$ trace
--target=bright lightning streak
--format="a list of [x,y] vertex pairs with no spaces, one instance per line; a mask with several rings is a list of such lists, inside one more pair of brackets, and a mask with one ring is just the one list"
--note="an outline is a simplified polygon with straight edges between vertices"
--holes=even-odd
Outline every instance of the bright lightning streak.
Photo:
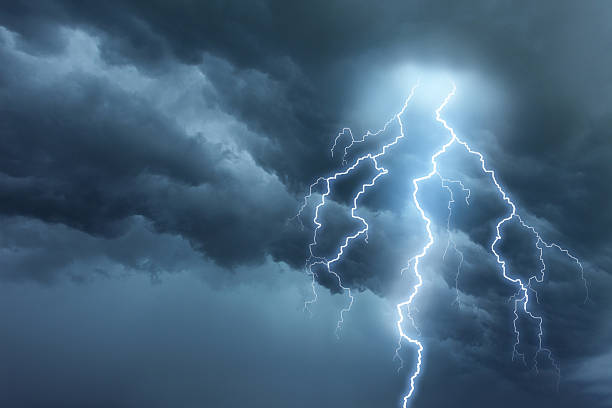
[[[537,356],[541,353],[545,353],[558,374],[558,383],[560,379],[560,369],[557,361],[553,358],[551,350],[543,347],[543,319],[529,310],[529,290],[533,291],[530,284],[533,278],[539,283],[543,282],[546,265],[543,258],[542,244],[548,248],[556,248],[576,263],[579,267],[586,292],[585,303],[588,299],[588,286],[584,274],[584,270],[580,261],[567,250],[554,243],[550,244],[542,240],[541,236],[533,227],[526,224],[517,212],[516,206],[498,182],[494,171],[488,168],[482,153],[474,150],[465,142],[457,137],[454,132],[443,119],[437,118],[451,134],[454,141],[463,146],[469,153],[478,157],[483,172],[489,175],[502,199],[512,208],[510,214],[500,220],[496,227],[496,236],[491,244],[490,248],[502,270],[503,277],[510,282],[518,285],[518,291],[523,295],[515,300],[514,313],[515,317],[513,324],[516,340],[513,350],[513,356],[517,355],[525,357],[516,350],[520,344],[520,333],[516,325],[518,318],[518,308],[520,303],[524,313],[538,324],[538,349],[533,357],[534,365],[537,371]],[[534,275],[525,283],[519,278],[512,278],[507,273],[506,263],[495,249],[496,245],[502,238],[501,230],[502,226],[514,218],[518,219],[522,226],[532,232],[537,238],[536,247],[542,267],[539,277]]]
[[[413,286],[413,290],[408,299],[396,305],[397,312],[399,317],[396,323],[400,337],[395,356],[399,358],[399,352],[403,339],[417,347],[417,356],[416,367],[409,380],[409,389],[407,394],[403,398],[403,408],[406,408],[408,402],[415,390],[415,382],[421,371],[422,361],[422,356],[424,347],[420,341],[409,336],[404,332],[403,327],[404,318],[403,309],[407,309],[407,314],[410,320],[413,321],[410,310],[411,305],[419,290],[423,283],[422,276],[419,271],[419,266],[421,259],[425,257],[429,249],[434,243],[434,238],[431,228],[431,221],[426,215],[417,197],[419,189],[419,183],[429,179],[438,174],[438,166],[437,159],[441,155],[454,143],[456,137],[453,137],[436,152],[432,156],[430,160],[432,165],[432,169],[427,175],[413,179],[412,182],[414,187],[413,194],[413,201],[422,219],[425,223],[428,238],[427,242],[419,254],[418,254],[409,261],[408,268],[414,263],[414,272],[417,278],[417,283]],[[448,103],[455,93],[455,86],[452,91],[436,111],[436,119],[440,121],[440,112]]]
[[[485,174],[489,175],[502,199],[510,206],[511,212],[497,223],[495,238],[489,247],[500,267],[504,278],[513,284],[518,285],[518,290],[514,304],[514,319],[513,324],[516,340],[513,350],[513,357],[519,355],[524,359],[524,355],[517,351],[520,344],[520,333],[517,326],[519,308],[538,325],[538,349],[534,357],[534,367],[537,371],[537,356],[541,353],[545,353],[560,377],[560,370],[559,365],[553,357],[551,350],[543,346],[543,338],[542,317],[534,314],[529,308],[529,291],[533,291],[537,294],[531,287],[531,281],[543,282],[546,265],[543,258],[543,245],[547,248],[554,248],[563,253],[578,265],[586,291],[585,303],[588,298],[588,287],[584,274],[584,270],[580,261],[567,250],[554,243],[548,243],[544,241],[536,230],[524,222],[517,212],[516,206],[501,186],[497,180],[495,172],[487,167],[483,154],[473,149],[464,141],[459,138],[452,127],[441,117],[441,113],[456,92],[456,87],[453,83],[452,90],[435,112],[435,118],[449,133],[451,137],[430,159],[432,166],[431,170],[427,175],[413,179],[413,201],[421,217],[425,223],[428,237],[427,242],[419,254],[412,258],[410,264],[414,261],[414,271],[417,278],[417,284],[413,287],[413,291],[407,300],[396,305],[399,317],[397,325],[400,336],[396,357],[403,339],[417,346],[417,356],[416,367],[410,378],[408,393],[403,397],[403,408],[405,408],[415,389],[415,381],[421,371],[423,347],[421,342],[406,335],[403,329],[404,316],[403,309],[407,309],[407,315],[411,321],[410,307],[422,284],[422,277],[418,269],[420,260],[427,255],[428,250],[434,243],[434,239],[431,229],[431,221],[426,215],[417,198],[420,183],[437,175],[441,180],[442,186],[450,192],[450,198],[448,206],[449,212],[447,220],[447,232],[450,232],[450,218],[452,214],[453,194],[448,184],[454,182],[460,183],[460,181],[448,180],[439,175],[437,159],[443,154],[455,143],[464,147],[467,152],[477,157]],[[532,232],[536,238],[536,247],[542,267],[539,276],[531,276],[526,284],[519,278],[512,278],[507,273],[506,263],[496,250],[496,246],[502,238],[501,230],[504,224],[516,217],[523,227]],[[466,194],[466,202],[469,206],[470,192],[461,182],[460,187]],[[456,286],[458,282],[459,272],[464,255],[459,252],[461,260],[456,277]],[[455,251],[457,246],[452,242]]]
[[[323,184],[325,190],[315,208],[313,222],[316,226],[313,234],[313,238],[309,246],[309,256],[306,262],[307,272],[312,279],[313,298],[306,301],[304,305],[305,309],[310,310],[310,305],[316,302],[318,297],[315,286],[316,282],[316,274],[313,268],[317,266],[322,266],[336,279],[341,290],[347,293],[350,300],[348,306],[340,310],[340,316],[336,329],[336,336],[344,323],[344,314],[350,311],[354,301],[350,288],[343,285],[340,275],[332,269],[332,265],[340,260],[351,243],[364,234],[367,243],[369,226],[366,220],[356,214],[359,199],[369,187],[373,187],[379,178],[389,172],[379,164],[378,159],[385,155],[389,149],[405,137],[401,118],[420,83],[416,83],[412,88],[403,105],[402,109],[387,122],[382,129],[375,132],[368,132],[357,141],[349,128],[344,128],[335,139],[331,151],[332,156],[339,140],[342,135],[347,134],[351,136],[351,142],[344,150],[342,161],[345,165],[349,150],[356,143],[360,143],[370,136],[376,136],[386,131],[390,124],[397,120],[399,127],[400,133],[389,143],[385,144],[379,152],[375,154],[369,153],[356,159],[351,166],[326,178],[322,177],[310,185],[309,193],[304,197],[304,201],[296,216],[299,219],[313,193],[313,191],[318,185]],[[377,172],[371,181],[363,184],[352,200],[351,217],[362,224],[362,228],[355,233],[346,237],[333,258],[328,259],[314,255],[314,250],[318,243],[317,236],[323,226],[319,218],[320,210],[325,206],[327,197],[331,194],[331,184],[340,177],[350,174],[363,162],[368,160],[372,162]]]
[[[584,275],[584,268],[580,261],[566,249],[557,244],[544,241],[538,231],[523,220],[518,213],[516,206],[498,182],[495,172],[488,167],[482,153],[473,149],[464,141],[457,136],[453,129],[440,114],[457,92],[454,82],[452,89],[441,104],[435,111],[435,119],[450,133],[450,139],[430,157],[431,169],[426,175],[413,179],[413,202],[425,226],[427,241],[419,253],[409,260],[408,265],[401,273],[413,266],[417,281],[407,300],[396,305],[398,316],[396,323],[400,338],[395,355],[401,362],[400,369],[404,365],[399,353],[404,340],[416,346],[417,354],[415,367],[409,379],[409,386],[407,394],[403,396],[403,408],[405,408],[415,391],[415,383],[422,370],[424,345],[417,339],[405,334],[403,327],[405,320],[409,320],[419,335],[419,330],[411,313],[412,303],[424,283],[419,268],[421,262],[435,242],[431,227],[432,221],[427,216],[418,199],[419,187],[422,182],[429,180],[436,176],[440,179],[441,187],[447,190],[449,194],[447,225],[448,242],[443,256],[443,260],[451,245],[460,258],[455,280],[455,288],[459,302],[458,280],[464,257],[452,238],[450,223],[455,198],[451,184],[457,184],[465,195],[465,201],[468,206],[471,192],[461,181],[444,178],[438,171],[438,159],[454,144],[460,145],[470,154],[477,157],[484,174],[490,177],[501,199],[509,206],[511,211],[496,223],[495,236],[489,247],[500,268],[504,279],[517,287],[517,293],[509,299],[514,301],[513,320],[515,340],[511,358],[519,357],[526,363],[524,353],[519,352],[521,334],[517,326],[520,311],[538,325],[538,348],[533,358],[533,367],[537,372],[538,366],[537,356],[541,353],[545,354],[560,377],[560,368],[551,351],[543,345],[543,318],[530,310],[530,291],[539,303],[537,292],[532,286],[532,281],[542,283],[546,272],[546,264],[544,260],[544,248],[557,250],[573,261],[579,268],[586,292],[585,303],[588,299],[588,285]],[[346,158],[350,149],[356,144],[364,142],[369,136],[376,136],[386,131],[389,125],[397,120],[401,133],[391,142],[387,144],[376,154],[369,153],[356,159],[351,166],[326,178],[321,177],[312,184],[296,217],[300,218],[316,188],[323,183],[325,190],[316,206],[313,222],[316,226],[312,241],[309,245],[309,256],[306,262],[306,270],[312,278],[313,298],[305,302],[306,309],[317,300],[315,266],[322,265],[338,282],[340,288],[347,293],[350,299],[349,305],[341,311],[336,332],[341,328],[345,313],[349,311],[354,301],[350,288],[344,286],[340,276],[332,270],[332,264],[339,261],[351,242],[364,235],[367,243],[369,226],[366,220],[356,214],[359,199],[369,187],[373,187],[378,179],[389,172],[376,161],[404,137],[404,127],[401,118],[418,85],[413,87],[400,112],[395,115],[377,132],[368,132],[359,139],[355,139],[349,128],[344,128],[336,137],[331,148],[332,157],[341,137],[349,134],[351,141],[344,149],[341,163],[346,164]],[[363,227],[355,233],[346,237],[333,258],[329,260],[315,255],[314,249],[317,245],[317,235],[323,226],[319,219],[319,211],[326,205],[326,198],[330,195],[332,182],[343,176],[348,175],[362,163],[369,160],[374,164],[377,174],[369,183],[364,183],[352,200],[351,217],[361,223]],[[536,239],[535,245],[541,266],[539,274],[530,277],[525,281],[508,275],[506,262],[496,250],[496,246],[502,239],[502,229],[504,225],[515,218],[520,222],[521,226],[532,233]]]

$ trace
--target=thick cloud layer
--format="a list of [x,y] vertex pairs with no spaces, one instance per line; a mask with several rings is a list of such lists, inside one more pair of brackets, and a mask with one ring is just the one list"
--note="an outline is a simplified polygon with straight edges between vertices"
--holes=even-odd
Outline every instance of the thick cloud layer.
[[[448,194],[437,182],[424,183],[420,196],[434,222],[438,242],[424,264],[426,285],[418,305],[419,326],[430,347],[428,369],[415,404],[447,405],[446,397],[470,406],[466,388],[489,384],[475,405],[489,405],[501,395],[527,398],[529,406],[610,406],[609,378],[598,361],[609,359],[612,254],[610,250],[612,154],[612,90],[608,76],[612,69],[612,7],[600,2],[515,3],[393,2],[377,5],[362,1],[152,2],[81,2],[57,1],[4,4],[0,9],[0,276],[5,283],[33,281],[65,285],[65,278],[95,286],[99,279],[144,270],[157,282],[170,272],[199,271],[211,287],[253,282],[249,272],[277,265],[300,271],[307,256],[313,207],[308,206],[301,220],[292,219],[310,182],[343,164],[329,153],[330,142],[345,125],[354,126],[354,133],[381,127],[398,109],[419,76],[423,84],[403,117],[407,138],[380,161],[390,171],[362,201],[361,214],[370,220],[369,242],[356,242],[336,269],[348,286],[377,295],[390,305],[410,290],[411,278],[399,279],[399,271],[425,240],[424,226],[411,202],[412,178],[429,170],[429,157],[448,136],[432,115],[450,88],[449,76],[459,85],[458,94],[443,114],[462,137],[483,152],[526,218],[549,240],[570,248],[584,262],[590,298],[584,303],[585,289],[575,264],[556,251],[545,251],[550,273],[540,288],[538,311],[546,318],[546,341],[560,359],[568,386],[560,395],[541,390],[555,384],[551,366],[541,360],[541,377],[511,361],[512,338],[508,300],[514,290],[502,280],[488,249],[496,220],[508,210],[472,156],[454,148],[440,162],[441,170],[464,180],[473,193],[469,207],[458,200],[451,221],[452,236],[466,256],[459,278],[455,253],[445,255]],[[319,256],[335,252],[342,236],[360,227],[349,217],[350,199],[360,184],[371,179],[374,170],[365,163],[354,176],[339,180],[321,216],[329,226],[320,232]],[[539,268],[529,249],[533,238],[512,229],[499,246],[514,274]],[[398,134],[395,125],[366,147],[375,150]],[[332,292],[340,292],[336,281],[322,272],[317,281]],[[534,328],[525,323],[526,350],[535,347]],[[448,394],[435,391],[440,383],[450,387]],[[286,399],[266,396],[266,405]],[[346,135],[339,139],[339,149],[348,144]],[[207,387],[224,381],[207,378]],[[83,403],[60,399],[58,405]],[[119,397],[113,404],[131,406]]]

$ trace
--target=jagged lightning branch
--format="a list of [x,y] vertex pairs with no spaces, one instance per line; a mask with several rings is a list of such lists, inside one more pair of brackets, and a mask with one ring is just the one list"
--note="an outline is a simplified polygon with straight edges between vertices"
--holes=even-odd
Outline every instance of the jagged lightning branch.
[[[403,408],[407,407],[408,402],[415,390],[415,382],[422,369],[424,347],[420,341],[407,335],[402,326],[407,318],[416,330],[420,334],[411,313],[412,303],[423,284],[423,278],[419,271],[420,261],[425,257],[435,241],[431,226],[432,222],[427,216],[418,199],[419,186],[421,182],[438,177],[442,186],[449,194],[447,225],[448,242],[443,255],[443,259],[451,245],[460,258],[455,281],[458,303],[459,299],[458,279],[463,261],[463,254],[458,248],[451,235],[450,221],[455,200],[451,184],[458,184],[465,195],[465,201],[468,206],[471,192],[461,181],[448,179],[439,174],[437,160],[455,143],[462,146],[468,153],[477,157],[481,165],[483,173],[490,176],[501,198],[511,209],[510,213],[498,221],[494,240],[490,245],[490,249],[500,267],[504,279],[517,286],[517,293],[509,299],[514,301],[514,314],[513,327],[516,340],[513,348],[512,357],[520,356],[525,362],[525,355],[518,351],[521,336],[517,326],[520,309],[538,325],[538,348],[533,359],[535,371],[538,370],[537,358],[540,353],[545,353],[560,377],[560,368],[550,349],[543,347],[543,318],[533,313],[529,308],[530,292],[534,293],[538,303],[537,291],[532,287],[532,280],[542,284],[546,269],[543,252],[544,248],[558,250],[577,264],[586,290],[585,303],[588,299],[588,285],[584,275],[584,269],[580,261],[566,249],[555,243],[549,243],[543,240],[537,230],[525,222],[517,212],[516,206],[498,182],[494,171],[487,167],[483,154],[473,149],[464,141],[457,136],[454,131],[440,115],[456,92],[456,84],[435,112],[435,118],[449,133],[451,137],[442,147],[431,156],[431,171],[423,176],[413,179],[413,202],[424,223],[428,239],[421,251],[409,260],[408,266],[401,271],[402,274],[412,266],[417,280],[408,299],[396,305],[398,315],[397,326],[400,337],[396,351],[396,356],[403,365],[399,352],[404,340],[416,346],[417,354],[415,368],[409,379],[409,390],[403,398]],[[355,139],[350,128],[345,128],[335,137],[331,150],[332,158],[340,138],[349,134],[351,141],[344,149],[341,163],[346,164],[346,158],[351,147],[358,143],[364,142],[368,137],[382,134],[396,119],[400,128],[400,135],[376,154],[369,153],[360,157],[349,167],[326,178],[321,177],[312,184],[296,217],[300,218],[317,186],[324,183],[325,189],[316,207],[313,222],[316,226],[309,248],[310,255],[306,262],[306,268],[312,279],[313,299],[305,302],[305,309],[317,300],[317,293],[315,287],[316,275],[312,268],[317,265],[324,265],[329,273],[336,278],[341,289],[347,292],[350,298],[349,306],[341,310],[337,331],[342,326],[344,313],[350,310],[354,300],[349,287],[343,286],[341,278],[331,267],[333,263],[338,262],[352,241],[364,234],[366,242],[369,227],[365,219],[356,215],[358,198],[365,193],[366,189],[375,185],[377,179],[389,171],[379,165],[377,159],[385,154],[388,148],[398,143],[404,136],[404,129],[401,117],[413,95],[418,84],[413,87],[400,112],[387,122],[382,129],[375,132],[368,132],[359,139]],[[371,159],[378,173],[369,183],[365,183],[353,198],[351,217],[361,222],[363,226],[357,233],[347,236],[334,257],[330,260],[314,255],[314,248],[317,244],[317,234],[323,226],[319,219],[319,210],[325,206],[326,198],[331,194],[331,183],[340,177],[349,174],[362,162]],[[541,265],[539,275],[533,275],[525,282],[518,278],[508,276],[506,262],[496,250],[496,246],[502,238],[502,226],[515,218],[536,237],[535,246],[538,252]]]
[[[423,345],[417,340],[411,338],[404,333],[402,326],[404,318],[402,311],[405,307],[410,317],[410,306],[419,289],[422,285],[422,278],[418,270],[419,262],[427,253],[428,249],[433,245],[434,239],[431,230],[431,221],[425,214],[417,198],[419,183],[438,175],[442,181],[442,186],[448,189],[451,195],[448,207],[450,218],[451,204],[455,202],[451,191],[443,177],[438,174],[437,159],[443,154],[455,143],[464,147],[467,152],[477,157],[485,174],[489,175],[502,199],[511,207],[511,212],[497,223],[495,237],[490,246],[491,251],[500,267],[504,278],[513,284],[518,285],[518,291],[514,297],[514,317],[513,324],[516,341],[513,348],[513,358],[518,355],[524,359],[524,355],[517,351],[520,344],[520,332],[517,327],[519,306],[524,313],[538,324],[538,348],[534,356],[534,367],[537,371],[537,356],[544,352],[557,372],[559,382],[560,370],[558,362],[554,359],[551,350],[543,346],[543,338],[542,317],[534,314],[529,308],[529,291],[537,293],[531,286],[532,280],[543,282],[546,266],[543,256],[543,246],[556,249],[563,253],[578,265],[586,292],[585,303],[588,299],[588,287],[581,262],[566,249],[554,243],[548,243],[543,240],[538,232],[524,221],[517,212],[516,206],[501,186],[497,180],[495,172],[487,167],[483,154],[473,149],[464,141],[457,136],[453,129],[441,116],[441,112],[456,93],[456,87],[453,83],[452,89],[435,113],[436,120],[450,133],[451,139],[431,156],[432,170],[426,175],[413,180],[414,189],[413,198],[416,207],[426,225],[428,240],[422,251],[408,263],[414,262],[414,270],[417,277],[417,282],[408,300],[397,305],[399,317],[397,324],[400,335],[400,347],[402,339],[417,345],[417,361],[416,368],[411,377],[408,393],[404,396],[403,407],[406,407],[409,399],[414,393],[414,383],[421,370]],[[536,238],[536,245],[539,255],[539,260],[542,266],[539,276],[535,275],[530,277],[526,284],[519,278],[512,278],[507,273],[506,262],[496,250],[496,246],[502,238],[501,230],[504,224],[513,219],[517,219],[523,227],[532,232]],[[451,227],[447,221],[447,231]],[[466,197],[466,203],[469,197],[469,193]],[[467,190],[462,184],[462,189]]]
[[[427,175],[413,179],[412,182],[414,187],[413,194],[413,201],[421,217],[425,222],[428,239],[427,242],[419,254],[410,259],[407,268],[402,269],[402,273],[413,264],[414,266],[414,272],[417,278],[417,282],[413,287],[412,292],[407,300],[396,305],[397,312],[399,317],[396,323],[398,330],[400,336],[395,356],[401,360],[399,353],[403,339],[417,347],[417,356],[416,367],[409,380],[409,389],[407,394],[403,398],[403,407],[406,408],[408,401],[414,393],[415,387],[415,382],[421,371],[422,357],[424,347],[420,341],[407,335],[404,331],[403,326],[404,318],[403,309],[407,309],[407,315],[412,322],[414,321],[411,315],[410,308],[413,301],[423,283],[422,276],[419,271],[419,266],[421,259],[425,257],[429,249],[433,244],[435,240],[431,229],[431,221],[426,215],[417,197],[420,182],[427,180],[438,174],[438,168],[437,158],[445,152],[452,144],[456,138],[451,138],[442,148],[433,154],[430,160],[432,165],[432,169]],[[455,92],[455,87],[453,90],[445,99],[443,103],[436,111],[436,119],[439,120],[440,116],[440,112],[448,103]]]
[[[324,191],[315,209],[313,222],[316,226],[313,234],[313,238],[309,245],[309,256],[306,262],[306,271],[312,279],[311,284],[313,292],[313,298],[306,301],[304,307],[309,310],[309,306],[317,301],[318,297],[315,286],[317,276],[313,268],[319,265],[324,266],[328,273],[336,279],[341,290],[348,294],[350,301],[347,307],[341,310],[336,329],[337,336],[344,321],[344,314],[351,309],[354,299],[350,288],[343,285],[340,275],[332,269],[332,265],[341,259],[351,242],[364,235],[367,243],[369,226],[366,220],[356,214],[359,198],[365,193],[366,189],[373,186],[380,177],[388,173],[388,170],[379,164],[378,159],[386,154],[389,148],[395,145],[405,137],[401,118],[420,83],[416,83],[412,88],[400,111],[396,114],[385,124],[383,128],[373,133],[369,131],[359,139],[354,138],[352,132],[349,128],[344,128],[335,139],[331,149],[332,158],[340,136],[346,134],[350,135],[351,141],[345,149],[342,159],[343,166],[346,162],[346,157],[351,147],[356,143],[364,142],[368,137],[378,135],[386,131],[390,124],[397,120],[399,127],[400,133],[389,143],[385,144],[379,152],[375,154],[369,153],[357,158],[351,166],[328,177],[320,177],[314,183],[310,185],[308,194],[304,197],[304,201],[295,217],[299,219],[313,194],[313,190],[320,184],[324,185]],[[377,172],[370,182],[363,184],[352,200],[351,217],[362,224],[362,228],[355,233],[345,237],[343,242],[332,259],[328,259],[314,255],[314,249],[318,245],[317,236],[323,225],[319,218],[320,210],[326,205],[326,198],[331,194],[331,184],[340,177],[348,175],[366,160],[371,161]]]

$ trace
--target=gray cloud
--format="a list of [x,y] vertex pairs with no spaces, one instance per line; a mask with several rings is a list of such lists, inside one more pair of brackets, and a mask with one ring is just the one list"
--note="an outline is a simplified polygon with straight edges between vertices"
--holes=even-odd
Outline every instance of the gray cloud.
[[[441,161],[441,168],[465,180],[474,193],[470,206],[456,204],[451,229],[466,257],[459,283],[460,308],[455,301],[456,256],[441,261],[446,235],[443,227],[434,229],[439,240],[426,264],[428,284],[419,303],[418,319],[427,342],[430,362],[415,403],[425,405],[466,404],[489,405],[505,394],[508,407],[528,399],[530,406],[605,406],[597,357],[609,355],[610,273],[610,203],[611,152],[610,23],[612,8],[602,3],[529,4],[474,2],[468,7],[451,2],[393,2],[375,7],[369,2],[149,2],[90,2],[56,1],[6,5],[0,12],[0,192],[2,281],[66,283],[63,278],[102,286],[100,276],[123,276],[137,270],[162,279],[165,272],[201,271],[210,286],[253,284],[250,272],[278,265],[300,270],[306,257],[312,207],[307,208],[303,232],[296,221],[288,223],[309,183],[341,165],[328,154],[329,142],[345,124],[360,129],[379,127],[397,109],[420,71],[426,83],[405,116],[407,139],[382,160],[390,172],[362,202],[362,211],[370,223],[369,243],[358,242],[336,268],[347,284],[368,296],[392,300],[410,291],[410,278],[399,279],[398,272],[418,249],[424,237],[423,225],[410,201],[411,178],[428,170],[428,156],[446,136],[431,114],[449,88],[443,74],[451,73],[461,87],[445,115],[461,136],[483,151],[526,218],[549,239],[569,247],[583,260],[591,292],[590,301],[583,305],[584,288],[574,265],[552,251],[545,253],[551,272],[539,290],[543,300],[537,309],[547,318],[547,340],[569,372],[567,389],[556,395],[541,390],[552,375],[548,366],[538,378],[509,359],[511,313],[506,300],[513,290],[501,279],[488,249],[496,219],[506,210],[473,159],[457,150]],[[335,252],[340,235],[358,227],[347,215],[356,186],[371,176],[371,168],[333,185],[332,205],[321,214],[332,228],[322,230],[320,252]],[[511,234],[500,246],[513,272],[536,269],[537,262],[524,246],[530,244],[528,236]],[[437,183],[424,184],[420,195],[436,225],[445,225],[447,196]],[[367,406],[383,400],[393,404],[402,378],[381,376],[376,385],[386,392],[347,400]],[[265,383],[260,405],[287,402]],[[268,351],[281,344],[253,326],[253,339],[264,339]],[[337,293],[337,282],[321,273],[318,283]],[[129,407],[121,392],[115,400],[100,396],[99,402]],[[337,401],[332,389],[319,384],[325,391],[319,401]],[[228,383],[204,375],[202,382],[212,388]],[[79,398],[69,401],[54,393],[55,404],[84,404]],[[208,307],[226,307],[228,299],[216,299]],[[257,361],[254,377],[264,371],[265,361]],[[487,388],[477,398],[464,390]],[[218,400],[231,405],[233,400],[219,391]],[[167,395],[186,391],[177,382]],[[252,299],[269,296],[253,288]],[[534,348],[533,332],[524,342]],[[223,343],[221,335],[207,346]],[[228,368],[213,358],[220,371]],[[383,138],[395,137],[393,127]],[[368,380],[350,377],[360,385]]]

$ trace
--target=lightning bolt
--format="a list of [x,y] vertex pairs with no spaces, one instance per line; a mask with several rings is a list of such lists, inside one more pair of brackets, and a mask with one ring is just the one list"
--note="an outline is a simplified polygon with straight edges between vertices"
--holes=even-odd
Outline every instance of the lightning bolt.
[[[390,142],[384,145],[376,154],[368,153],[359,157],[348,167],[344,170],[327,177],[320,177],[311,185],[296,216],[299,220],[314,193],[314,189],[322,184],[324,190],[315,208],[314,217],[312,221],[315,227],[312,240],[309,245],[309,256],[306,261],[307,274],[311,277],[311,282],[313,297],[305,302],[304,308],[310,311],[310,306],[317,301],[316,282],[317,276],[313,268],[320,266],[324,267],[327,272],[335,278],[341,290],[347,293],[350,300],[348,306],[341,310],[336,329],[337,337],[344,322],[344,314],[349,312],[354,302],[354,298],[350,288],[344,285],[339,274],[333,270],[332,265],[340,260],[351,243],[363,235],[367,244],[369,227],[365,219],[356,214],[360,197],[365,193],[367,189],[374,186],[379,178],[389,172],[379,164],[378,159],[384,156],[389,149],[405,137],[403,125],[401,118],[419,85],[418,81],[412,88],[400,111],[393,116],[381,129],[375,132],[368,131],[359,139],[354,138],[352,132],[349,128],[345,128],[337,135],[331,148],[332,158],[335,149],[340,138],[347,133],[352,140],[344,149],[342,160],[343,165],[346,164],[346,157],[351,149],[355,144],[364,142],[368,137],[380,135],[385,132],[392,123],[396,121],[399,125],[399,134]],[[362,226],[356,233],[346,236],[333,257],[329,259],[315,255],[315,249],[318,244],[317,237],[324,225],[320,220],[320,210],[324,207],[331,192],[332,183],[340,178],[353,172],[362,163],[370,160],[376,170],[376,174],[369,183],[362,184],[360,189],[352,198],[351,218],[357,220]]]
[[[407,314],[410,318],[410,307],[422,284],[422,277],[418,269],[420,260],[426,255],[428,250],[434,244],[434,239],[431,229],[431,221],[426,215],[417,198],[420,183],[436,176],[440,177],[442,186],[450,191],[449,210],[449,215],[447,219],[447,231],[450,230],[450,220],[452,205],[454,201],[453,193],[448,184],[452,182],[461,182],[444,178],[438,174],[438,158],[445,153],[455,143],[462,146],[468,153],[477,157],[480,163],[483,173],[489,176],[502,200],[511,208],[511,212],[497,222],[495,237],[490,246],[490,250],[495,257],[505,279],[519,288],[514,296],[514,314],[513,327],[516,340],[513,349],[513,358],[519,356],[524,360],[524,355],[517,350],[520,345],[520,332],[517,327],[520,310],[538,325],[538,348],[533,358],[534,368],[538,371],[537,356],[541,353],[546,354],[557,373],[557,387],[560,379],[560,368],[551,351],[543,345],[543,318],[537,315],[529,309],[530,292],[538,293],[531,287],[532,279],[542,284],[547,266],[543,257],[543,248],[556,249],[576,263],[580,271],[585,290],[585,303],[588,299],[588,285],[584,275],[584,268],[580,261],[566,249],[557,244],[544,241],[538,231],[523,220],[518,213],[516,206],[498,182],[495,172],[488,167],[482,153],[471,148],[468,143],[459,138],[452,127],[441,116],[442,111],[456,93],[456,87],[454,83],[452,89],[435,112],[435,118],[448,132],[451,137],[441,148],[432,155],[430,160],[432,164],[431,170],[427,175],[413,179],[413,201],[426,226],[428,240],[419,254],[412,258],[408,265],[413,264],[417,282],[409,298],[396,306],[399,317],[397,323],[400,338],[396,355],[397,356],[403,339],[417,346],[417,358],[416,367],[410,378],[408,392],[403,398],[403,408],[405,408],[415,389],[415,381],[421,371],[423,347],[421,342],[406,335],[403,329],[404,314],[402,310],[407,309]],[[536,237],[536,249],[542,266],[539,275],[533,275],[525,282],[519,278],[513,278],[508,275],[506,262],[496,250],[496,246],[502,238],[502,226],[514,218]],[[461,188],[466,192],[466,203],[469,204],[469,190],[460,184]],[[459,259],[463,260],[462,253]],[[456,249],[456,244],[452,243]]]
[[[412,182],[414,188],[413,193],[413,201],[421,217],[424,222],[428,239],[422,251],[408,261],[408,266],[401,271],[402,275],[411,265],[414,265],[414,273],[417,279],[417,283],[413,286],[413,290],[408,299],[396,305],[396,309],[399,317],[396,323],[400,337],[396,351],[395,356],[401,360],[399,353],[403,339],[416,346],[417,350],[417,356],[416,367],[409,379],[409,387],[408,392],[403,398],[403,408],[406,408],[408,402],[415,390],[415,382],[421,371],[424,346],[418,339],[410,337],[405,333],[403,328],[404,316],[403,310],[406,309],[409,320],[414,321],[412,317],[410,308],[414,299],[423,283],[422,276],[419,271],[419,266],[420,262],[426,255],[429,249],[435,242],[431,227],[432,222],[426,215],[417,197],[420,183],[433,177],[438,174],[438,164],[437,159],[441,155],[454,143],[456,137],[453,137],[437,151],[431,156],[430,161],[432,165],[431,171],[424,176],[413,179]],[[452,91],[436,111],[436,120],[440,121],[440,111],[447,105],[451,98],[455,93],[455,86]]]
[[[513,313],[513,326],[515,341],[512,352],[512,358],[520,357],[526,363],[525,354],[520,352],[521,336],[517,323],[522,313],[537,325],[538,347],[533,358],[533,368],[538,371],[538,356],[544,353],[557,373],[557,387],[560,380],[560,367],[551,350],[544,346],[543,318],[531,310],[530,293],[539,302],[537,291],[531,286],[533,282],[542,283],[547,269],[544,257],[544,249],[559,251],[577,265],[585,288],[585,303],[590,297],[582,263],[569,251],[557,244],[545,241],[537,230],[525,222],[518,212],[515,204],[499,183],[495,171],[489,168],[483,154],[458,137],[453,129],[440,115],[456,93],[456,87],[453,82],[452,89],[435,112],[435,120],[445,128],[450,137],[430,158],[431,167],[428,173],[412,180],[413,187],[412,200],[425,226],[427,240],[421,250],[409,260],[408,265],[400,271],[402,275],[412,267],[416,279],[408,298],[395,305],[398,317],[396,322],[399,338],[395,355],[400,361],[400,370],[404,365],[399,353],[404,340],[416,347],[417,354],[414,368],[410,376],[407,393],[403,397],[402,407],[406,408],[415,391],[415,383],[422,370],[424,345],[421,341],[408,335],[404,330],[404,324],[407,319],[420,337],[420,332],[411,313],[414,308],[413,302],[423,284],[423,278],[419,270],[421,262],[435,242],[431,220],[426,214],[418,198],[420,184],[437,177],[442,188],[447,190],[449,196],[446,229],[448,238],[443,260],[451,247],[457,254],[459,259],[455,280],[456,301],[460,306],[458,281],[464,258],[452,236],[451,226],[452,210],[456,201],[452,185],[457,186],[463,192],[466,205],[470,204],[471,191],[461,181],[443,177],[438,171],[438,159],[456,144],[478,159],[483,174],[489,177],[502,201],[509,207],[510,211],[496,223],[495,236],[490,245],[490,251],[494,256],[504,279],[518,290],[509,300],[514,302]],[[341,138],[348,134],[350,141],[343,150],[342,161],[343,167],[351,148],[369,138],[384,133],[393,122],[397,121],[400,131],[399,135],[375,154],[369,153],[359,157],[347,168],[328,177],[320,177],[311,185],[296,216],[300,218],[316,188],[323,186],[323,192],[315,209],[313,221],[315,227],[312,240],[309,245],[309,256],[306,262],[306,269],[312,280],[313,298],[305,302],[305,310],[317,300],[316,283],[317,276],[312,267],[321,265],[336,279],[341,290],[347,293],[350,299],[348,306],[342,309],[336,329],[336,335],[344,322],[344,314],[351,309],[354,299],[350,288],[343,285],[341,277],[333,270],[332,265],[341,260],[344,253],[351,243],[363,235],[367,243],[369,226],[366,220],[356,214],[359,199],[382,176],[389,172],[376,160],[386,154],[387,150],[405,137],[402,117],[419,84],[417,83],[412,89],[401,110],[396,114],[377,132],[368,131],[357,140],[349,128],[345,128],[335,137],[331,150],[332,158]],[[334,257],[329,259],[315,255],[318,234],[323,227],[319,214],[331,192],[332,183],[341,177],[350,174],[364,161],[371,161],[377,172],[370,182],[363,184],[352,200],[351,217],[361,223],[362,227],[355,233],[344,238]],[[514,219],[535,237],[535,247],[541,267],[538,273],[525,280],[509,276],[507,264],[496,248],[503,236],[502,231],[504,225]]]

